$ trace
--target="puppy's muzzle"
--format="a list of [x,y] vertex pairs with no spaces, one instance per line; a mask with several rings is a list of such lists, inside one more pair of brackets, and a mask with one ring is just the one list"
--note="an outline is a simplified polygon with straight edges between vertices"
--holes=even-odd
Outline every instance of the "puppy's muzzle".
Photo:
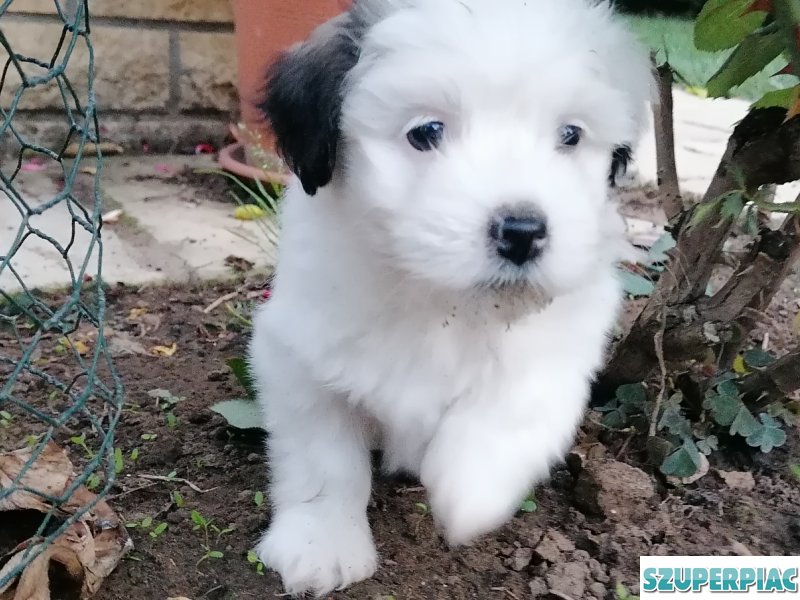
[[535,261],[542,253],[547,243],[548,231],[546,219],[533,205],[524,204],[510,209],[503,209],[494,215],[490,221],[489,234],[490,240],[499,256],[518,266]]

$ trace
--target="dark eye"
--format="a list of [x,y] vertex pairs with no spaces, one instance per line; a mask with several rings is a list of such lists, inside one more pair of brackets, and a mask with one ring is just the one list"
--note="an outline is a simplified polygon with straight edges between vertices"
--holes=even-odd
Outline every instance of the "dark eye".
[[407,134],[407,138],[412,147],[419,151],[429,151],[439,146],[443,137],[445,128],[443,123],[438,121],[432,121],[411,129]]
[[564,146],[573,147],[578,145],[583,134],[583,130],[579,127],[574,125],[564,125],[560,131],[560,143]]

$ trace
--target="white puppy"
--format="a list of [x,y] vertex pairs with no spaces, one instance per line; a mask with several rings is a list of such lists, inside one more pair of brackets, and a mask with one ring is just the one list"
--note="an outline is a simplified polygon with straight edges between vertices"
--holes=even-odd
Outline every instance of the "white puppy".
[[432,512],[451,543],[464,543],[503,524],[568,448],[583,413],[591,377],[600,366],[621,297],[614,265],[625,248],[622,222],[607,195],[610,182],[627,159],[627,145],[637,139],[651,91],[649,58],[615,19],[608,4],[584,0],[361,0],[347,13],[318,29],[307,42],[284,55],[272,70],[264,106],[284,158],[298,177],[286,193],[280,254],[272,298],[256,316],[250,359],[266,421],[273,519],[257,550],[261,559],[280,574],[288,592],[321,594],[371,576],[378,560],[365,513],[371,488],[370,447],[379,442],[387,469],[417,473],[428,490]]

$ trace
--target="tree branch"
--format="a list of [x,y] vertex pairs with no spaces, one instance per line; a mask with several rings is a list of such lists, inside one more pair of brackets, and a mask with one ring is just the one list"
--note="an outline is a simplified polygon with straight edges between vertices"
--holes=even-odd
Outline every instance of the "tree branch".
[[657,179],[662,207],[669,222],[681,213],[683,208],[675,154],[673,93],[673,72],[668,63],[657,67],[657,80],[659,101],[653,105],[657,168]]
[[[761,250],[762,239],[751,255],[749,264],[743,264],[716,298],[709,301],[705,299],[706,288],[733,225],[733,218],[722,219],[715,210],[709,217],[690,226],[690,214],[684,213],[674,229],[677,242],[669,269],[663,273],[652,296],[627,335],[616,347],[603,376],[606,388],[643,380],[657,368],[658,360],[653,341],[665,314],[668,325],[663,339],[665,359],[669,362],[692,359],[703,355],[714,342],[708,339],[705,323],[718,320],[723,326],[733,324],[733,342],[740,344],[744,338],[735,332],[736,327],[748,329],[742,313],[748,308],[770,301],[790,265],[790,255],[780,260]],[[725,152],[702,202],[714,202],[727,193],[741,189],[754,190],[763,185],[800,179],[800,117],[785,121],[786,111],[782,109],[753,110],[735,127]],[[795,236],[789,246],[796,249],[798,242]]]

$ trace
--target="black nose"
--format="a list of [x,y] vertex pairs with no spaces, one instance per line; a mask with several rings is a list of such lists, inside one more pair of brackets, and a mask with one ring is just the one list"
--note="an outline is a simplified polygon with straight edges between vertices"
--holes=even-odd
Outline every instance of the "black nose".
[[547,236],[547,225],[544,218],[536,216],[528,216],[522,217],[509,216],[495,218],[490,229],[490,236],[495,241],[498,255],[520,266],[537,258],[543,249],[543,243]]

